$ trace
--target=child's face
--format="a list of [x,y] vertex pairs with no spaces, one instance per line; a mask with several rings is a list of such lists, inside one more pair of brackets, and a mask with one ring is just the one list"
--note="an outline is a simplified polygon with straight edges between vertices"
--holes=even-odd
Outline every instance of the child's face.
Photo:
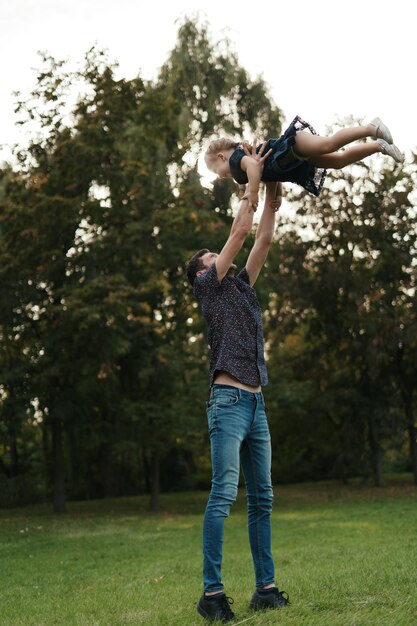
[[220,178],[231,177],[229,162],[228,158],[221,153],[214,157],[205,157],[206,164],[209,170],[214,173]]

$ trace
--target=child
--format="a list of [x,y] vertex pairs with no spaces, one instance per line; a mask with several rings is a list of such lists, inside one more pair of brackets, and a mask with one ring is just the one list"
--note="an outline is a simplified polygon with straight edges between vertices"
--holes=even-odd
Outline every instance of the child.
[[[264,163],[263,173],[260,178],[259,168],[254,167],[253,160],[245,146],[232,140],[223,138],[211,142],[205,154],[205,161],[208,169],[221,177],[233,177],[238,184],[249,184],[245,195],[251,207],[256,210],[258,202],[259,181],[284,181],[297,183],[316,196],[320,194],[326,175],[326,168],[340,169],[378,152],[391,156],[397,162],[403,162],[403,155],[394,144],[390,131],[379,118],[375,118],[368,125],[342,129],[329,137],[319,137],[311,125],[296,116],[283,135],[278,139],[270,139],[262,146],[262,153],[271,152]],[[340,147],[366,137],[374,137],[376,141],[358,144],[338,153]]]

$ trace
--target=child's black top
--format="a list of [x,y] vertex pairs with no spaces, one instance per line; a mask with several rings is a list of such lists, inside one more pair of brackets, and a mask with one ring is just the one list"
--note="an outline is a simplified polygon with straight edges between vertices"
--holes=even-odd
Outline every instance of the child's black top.
[[[298,157],[293,150],[296,132],[307,129],[313,134],[317,134],[312,126],[297,116],[292,122],[281,137],[277,139],[269,138],[263,151],[267,152],[272,147],[272,151],[265,161],[261,180],[266,182],[271,181],[292,182],[300,185],[315,196],[319,195],[326,176],[326,170],[313,166],[308,160]],[[240,184],[245,184],[249,181],[246,173],[241,169],[240,164],[245,153],[243,148],[239,146],[230,157],[229,162],[231,173],[235,181]]]

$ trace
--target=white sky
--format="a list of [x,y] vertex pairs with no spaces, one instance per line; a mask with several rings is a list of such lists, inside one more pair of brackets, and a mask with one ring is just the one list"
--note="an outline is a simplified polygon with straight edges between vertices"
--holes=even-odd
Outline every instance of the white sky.
[[[269,85],[275,102],[285,113],[287,123],[297,114],[312,124],[320,134],[324,134],[326,125],[351,114],[369,120],[378,115],[389,127],[396,143],[406,154],[417,149],[417,91],[415,83],[417,72],[417,4],[412,0],[316,0],[244,2],[167,0],[154,0],[146,3],[136,0],[0,0],[0,52],[2,63],[0,86],[0,144],[12,144],[21,141],[20,129],[14,123],[12,90],[27,91],[34,86],[35,74],[33,68],[39,66],[38,50],[45,50],[57,59],[67,58],[73,66],[81,62],[86,51],[94,44],[108,49],[110,58],[119,61],[121,75],[131,78],[138,74],[147,79],[153,79],[175,44],[179,18],[198,14],[209,23],[214,41],[226,35],[231,41],[241,63],[253,77],[261,74]],[[3,147],[0,158],[8,158],[8,147]]]

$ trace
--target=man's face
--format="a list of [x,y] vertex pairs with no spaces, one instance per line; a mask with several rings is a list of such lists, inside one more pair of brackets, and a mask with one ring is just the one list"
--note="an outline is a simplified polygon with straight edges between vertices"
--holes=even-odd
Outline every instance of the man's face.
[[[197,274],[198,275],[206,271],[214,264],[215,264],[216,260],[219,255],[216,253],[208,252],[200,257],[203,263],[204,263],[205,269],[199,271]],[[232,263],[227,273],[229,275],[234,275],[237,267],[234,263]]]
[[215,263],[218,256],[218,253],[208,252],[201,257],[201,261],[202,261],[206,269],[208,269]]

